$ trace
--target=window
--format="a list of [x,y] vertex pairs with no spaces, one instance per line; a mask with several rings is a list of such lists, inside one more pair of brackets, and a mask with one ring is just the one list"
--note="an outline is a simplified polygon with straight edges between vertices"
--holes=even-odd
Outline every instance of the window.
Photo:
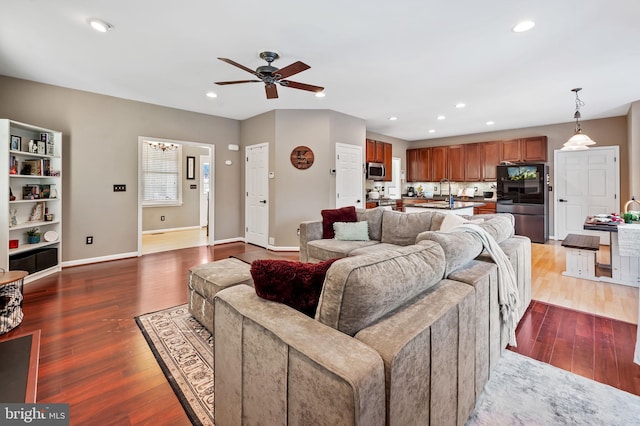
[[149,140],[145,140],[142,146],[142,202],[143,206],[176,206],[182,204],[181,165],[182,154],[181,145],[173,143],[167,143]]

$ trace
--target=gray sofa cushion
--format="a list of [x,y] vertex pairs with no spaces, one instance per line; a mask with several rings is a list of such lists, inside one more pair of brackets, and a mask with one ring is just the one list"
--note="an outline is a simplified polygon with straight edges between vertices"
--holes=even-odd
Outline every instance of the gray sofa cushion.
[[445,254],[446,266],[444,276],[447,277],[451,273],[475,258],[483,252],[483,245],[480,240],[470,233],[464,232],[452,232],[426,231],[419,234],[416,238],[416,244],[422,244],[431,241],[435,241],[441,245]]
[[352,336],[356,333],[423,292],[441,280],[444,272],[445,260],[442,247],[435,242],[426,243],[404,247],[398,250],[381,250],[375,253],[341,259],[335,262],[328,270],[316,313],[316,320]]
[[385,209],[382,207],[378,207],[373,209],[357,209],[356,214],[359,221],[367,221],[369,228],[369,238],[372,240],[381,241],[381,233],[383,213]]
[[405,246],[415,244],[416,237],[421,232],[432,229],[432,220],[433,212],[406,213],[395,211],[386,210],[383,213],[381,242]]
[[368,241],[344,241],[333,239],[322,239],[308,242],[307,249],[309,258],[315,259],[326,260],[334,258],[347,257],[352,250],[373,245],[379,244],[379,241],[370,240]]
[[[484,219],[484,222],[478,225],[494,238],[498,244],[513,236],[515,229],[515,218],[510,213],[500,213],[498,214],[492,214],[468,216],[463,216],[468,219]],[[440,228],[431,228],[435,230]]]

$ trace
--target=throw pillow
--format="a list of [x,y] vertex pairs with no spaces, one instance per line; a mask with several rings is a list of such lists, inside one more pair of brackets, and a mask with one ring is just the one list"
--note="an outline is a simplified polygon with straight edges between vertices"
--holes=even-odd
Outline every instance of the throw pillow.
[[323,239],[330,239],[334,238],[334,234],[333,223],[338,222],[357,222],[357,216],[355,206],[348,206],[337,209],[330,209],[322,210],[321,213],[323,220]]
[[468,220],[456,214],[451,213],[446,215],[441,225],[440,230],[445,232],[448,231],[456,226],[467,223],[478,224],[485,222],[483,219]]
[[334,222],[333,226],[335,234],[335,239],[345,241],[369,241],[368,221],[360,221],[358,222]]
[[256,294],[261,298],[285,304],[313,318],[315,314],[324,282],[326,273],[332,263],[339,259],[332,259],[315,264],[284,260],[265,260],[253,260],[250,270],[254,283]]

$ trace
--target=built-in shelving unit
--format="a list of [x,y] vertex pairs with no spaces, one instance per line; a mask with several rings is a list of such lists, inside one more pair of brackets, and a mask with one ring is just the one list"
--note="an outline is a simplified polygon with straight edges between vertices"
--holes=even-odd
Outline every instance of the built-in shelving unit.
[[[25,283],[60,270],[62,251],[62,136],[61,132],[6,119],[0,119],[0,165],[0,197],[9,201],[7,211],[0,215],[0,266],[6,270],[26,270],[31,274],[25,278]],[[40,242],[29,242],[27,231],[37,227],[40,234]]]

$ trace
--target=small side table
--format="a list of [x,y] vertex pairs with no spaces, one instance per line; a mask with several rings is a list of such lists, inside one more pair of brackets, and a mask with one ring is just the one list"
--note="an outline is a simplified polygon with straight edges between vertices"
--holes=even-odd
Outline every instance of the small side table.
[[7,333],[16,327],[22,322],[23,316],[22,305],[23,307],[23,285],[24,279],[29,273],[25,271],[5,271],[0,268],[0,335]]
[[597,236],[593,236],[573,234],[569,234],[563,241],[561,245],[566,247],[566,270],[561,275],[593,280],[598,280],[595,274],[596,254],[599,249],[600,238]]

